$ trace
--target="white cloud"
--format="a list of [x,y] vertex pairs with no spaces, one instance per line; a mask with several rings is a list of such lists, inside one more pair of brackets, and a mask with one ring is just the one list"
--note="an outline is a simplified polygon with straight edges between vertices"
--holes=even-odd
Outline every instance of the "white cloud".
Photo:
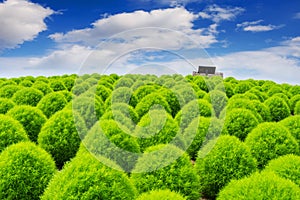
[[39,33],[47,29],[47,26],[44,21],[44,20],[55,12],[49,8],[45,8],[37,4],[24,0],[7,0],[0,4],[0,50],[8,48],[15,48],[26,41],[30,41],[34,39]]
[[[52,39],[59,43],[78,43],[89,46],[95,46],[104,39],[114,35],[128,30],[145,28],[150,27],[158,27],[159,29],[153,32],[139,31],[140,35],[135,35],[135,43],[141,45],[150,45],[154,42],[161,44],[161,48],[167,48],[170,46],[176,46],[177,42],[175,37],[172,41],[172,35],[165,35],[161,28],[169,29],[182,32],[193,38],[194,40],[198,42],[204,47],[208,47],[212,44],[217,42],[215,35],[215,32],[210,32],[210,29],[207,28],[193,29],[193,21],[197,19],[199,16],[189,11],[182,7],[175,7],[177,8],[159,9],[148,12],[140,10],[130,13],[123,13],[110,16],[98,20],[93,23],[91,28],[87,28],[75,30],[65,33],[56,33],[49,36]],[[128,38],[124,38],[124,33],[122,39],[126,43]],[[128,37],[133,38],[133,35]],[[180,49],[182,46],[178,46]]]
[[296,37],[286,41],[282,43],[282,45],[274,47],[256,51],[249,51],[232,53],[221,57],[217,57],[213,58],[214,63],[218,66],[219,70],[224,72],[226,76],[233,76],[239,79],[245,79],[249,78],[260,79],[267,79],[272,80],[283,83],[285,82],[295,84],[300,84],[300,79],[299,81],[300,73],[300,37]]
[[238,15],[245,11],[243,8],[239,7],[221,7],[215,4],[214,5],[210,5],[207,7],[201,12],[199,12],[199,16],[204,19],[209,19],[215,22],[216,23],[218,23],[222,21],[227,21],[234,20],[236,17]]
[[[141,0],[139,1],[153,4],[154,3],[160,5],[168,5],[172,6],[185,5],[189,3],[196,2],[202,2],[202,0]],[[138,3],[136,0],[135,3]]]
[[295,14],[294,17],[296,19],[300,19],[300,12],[299,12]]
[[263,22],[263,20],[259,20],[255,21],[249,22],[244,22],[240,24],[237,24],[237,28],[240,29],[244,30],[242,31],[255,32],[262,32],[271,31],[277,29],[279,29],[283,27],[283,25],[277,25],[279,26],[268,24],[270,25],[261,25],[261,22]]

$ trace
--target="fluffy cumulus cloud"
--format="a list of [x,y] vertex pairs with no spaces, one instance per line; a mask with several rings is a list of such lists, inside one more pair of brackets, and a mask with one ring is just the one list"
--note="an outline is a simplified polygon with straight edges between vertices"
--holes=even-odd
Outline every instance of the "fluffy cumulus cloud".
[[239,7],[221,7],[215,4],[214,5],[210,5],[207,7],[201,12],[199,12],[199,16],[204,19],[209,19],[217,23],[221,22],[222,21],[228,21],[233,20],[240,14],[245,11],[243,8]]
[[237,29],[242,29],[243,31],[254,32],[262,32],[271,31],[273,30],[282,28],[285,25],[278,25],[278,26],[270,24],[266,25],[262,25],[263,20],[259,20],[255,21],[249,22],[244,22],[240,24],[237,24]]
[[55,12],[49,8],[45,8],[37,4],[24,0],[7,0],[0,4],[0,50],[8,48],[15,48],[26,41],[30,41],[34,39],[39,33],[47,29],[47,26],[44,21],[44,20]]
[[300,37],[295,37],[283,42],[281,45],[270,48],[260,50],[256,51],[249,51],[232,53],[221,57],[214,57],[213,62],[218,66],[219,70],[223,71],[227,76],[233,76],[240,79],[254,78],[257,79],[270,79],[279,82],[286,82],[294,84],[299,84],[300,66]]
[[[106,38],[122,32],[134,29],[141,29],[136,31],[137,35],[131,35],[128,37],[134,38],[139,45],[147,45],[159,41],[161,48],[168,48],[169,45],[173,46],[178,41],[170,35],[166,38],[164,31],[161,31],[162,28],[169,29],[181,32],[192,38],[204,47],[208,47],[212,44],[217,42],[214,31],[213,33],[207,28],[193,29],[193,23],[199,16],[189,11],[182,7],[174,7],[176,8],[159,9],[148,12],[140,10],[130,13],[122,13],[109,16],[98,20],[93,23],[91,28],[87,28],[75,30],[65,33],[56,33],[49,36],[50,38],[59,43],[80,43],[88,46],[92,46],[101,42]],[[157,27],[157,30],[152,29],[152,32],[148,32],[149,28],[142,31],[142,28],[146,28],[148,27]],[[127,34],[122,34],[123,43],[133,42],[127,40],[129,39],[123,37]],[[177,47],[181,49],[181,46]]]

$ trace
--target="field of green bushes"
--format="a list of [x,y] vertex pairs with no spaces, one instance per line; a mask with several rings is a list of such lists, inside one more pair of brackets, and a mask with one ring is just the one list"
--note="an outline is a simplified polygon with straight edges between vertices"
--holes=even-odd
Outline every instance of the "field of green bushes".
[[69,75],[46,77],[42,76],[36,77],[0,78],[0,199],[37,199],[48,200],[83,199],[87,200],[102,199],[154,200],[245,199],[300,199],[300,85],[279,84],[268,80],[237,80],[232,77],[213,77],[209,78],[200,76],[165,75],[158,77],[154,75],[112,75],[86,74],[84,75]]

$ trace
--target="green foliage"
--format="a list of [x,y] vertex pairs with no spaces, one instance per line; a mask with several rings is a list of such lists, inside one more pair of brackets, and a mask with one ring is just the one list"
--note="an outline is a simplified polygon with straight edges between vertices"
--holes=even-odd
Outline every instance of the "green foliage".
[[219,194],[217,200],[225,200],[240,199],[245,200],[247,199],[252,200],[275,199],[288,199],[295,200],[300,199],[300,190],[298,186],[289,180],[287,180],[278,176],[273,173],[269,172],[262,173],[256,173],[246,178],[239,180],[234,180],[229,183]]
[[279,123],[287,128],[295,139],[297,140],[299,146],[300,148],[300,115],[295,115],[297,116],[291,116],[279,122]]
[[130,136],[130,130],[118,123],[112,120],[102,120],[102,119],[94,125],[88,133],[83,141],[84,146],[92,153],[98,157],[99,156],[108,158],[114,161],[126,171],[131,171],[137,159],[138,154],[140,150],[138,143],[135,137]]
[[78,113],[79,113],[82,118],[84,121],[87,128],[90,129],[102,115],[104,111],[103,105],[91,97],[81,96],[78,97],[73,99],[72,104],[68,105],[70,106],[70,109],[72,109]]
[[43,97],[43,93],[40,91],[36,89],[32,88],[25,88],[18,91],[13,95],[12,99],[16,104],[21,105],[27,105],[36,106],[42,98]]
[[294,109],[295,115],[300,115],[300,101],[298,101],[295,106],[295,111]]
[[108,88],[103,85],[98,85],[96,89],[96,90],[95,94],[100,97],[103,102],[105,102],[105,101],[111,94],[112,90]]
[[165,99],[166,98],[162,97],[159,93],[153,93],[146,96],[141,100],[140,100],[135,109],[139,117],[140,118],[146,114],[149,110],[154,108],[163,107],[168,113],[172,114],[172,112],[168,103]]
[[179,193],[170,191],[169,189],[164,189],[166,190],[153,190],[149,192],[145,193],[143,193],[139,196],[138,196],[136,200],[159,200],[185,200],[187,199],[180,194]]
[[15,106],[14,102],[11,101],[11,100],[4,98],[0,98],[0,114],[5,114],[11,109]]
[[202,90],[206,92],[209,92],[207,84],[205,79],[201,76],[194,76],[194,80],[193,82]]
[[56,170],[54,162],[50,155],[45,151],[33,143],[29,142],[20,142],[20,143],[12,145],[5,149],[0,155],[0,199],[14,199],[25,200],[29,199],[36,200],[42,195],[48,183],[52,177]]
[[252,112],[246,109],[238,108],[240,109],[233,109],[227,112],[226,115],[224,125],[224,133],[238,137],[239,139],[243,141],[246,137],[252,130],[254,128],[259,124],[259,122],[256,118],[252,113]]
[[147,114],[142,117],[140,121],[137,125],[134,134],[134,136],[138,138],[138,142],[142,151],[151,146],[157,145],[160,144],[167,144],[171,142],[178,132],[179,128],[177,124],[170,114],[167,113],[163,110],[150,110]]
[[291,87],[289,91],[292,95],[293,96],[300,94],[300,85],[295,85]]
[[75,78],[71,77],[68,77],[64,78],[61,80],[68,91],[71,91],[75,83]]
[[73,94],[77,96],[78,96],[82,94],[88,90],[90,86],[87,82],[82,82],[82,83],[74,85],[74,86],[71,91],[72,91]]
[[38,137],[38,142],[41,147],[51,154],[55,161],[58,168],[62,168],[65,162],[70,160],[73,156],[74,157],[79,147],[81,140],[87,132],[83,119],[76,113],[69,110],[63,110],[58,112],[49,119],[42,128],[40,133]]
[[136,105],[137,101],[134,96],[133,93],[132,89],[127,87],[118,87],[118,88],[112,91],[111,96],[106,99],[105,103],[105,107],[107,108],[111,106],[112,104],[119,103],[124,103],[132,105]]
[[148,84],[150,85],[143,85],[136,89],[134,92],[133,96],[136,101],[134,105],[132,106],[134,106],[139,102],[145,97],[149,94],[153,93],[157,91],[159,87],[158,85]]
[[52,88],[46,83],[42,81],[39,81],[35,82],[32,86],[32,88],[38,89],[39,90],[45,95],[50,93],[53,92]]
[[290,111],[289,107],[285,101],[282,98],[278,97],[274,96],[276,97],[271,97],[266,100],[265,103],[269,109],[271,114],[272,120],[272,121],[276,121],[276,122],[281,120],[289,116],[290,116]]
[[275,85],[273,86],[267,91],[267,95],[270,97],[274,95],[275,94],[279,94],[277,93],[281,94],[284,94],[285,92],[285,90],[281,87],[279,85]]
[[217,90],[213,90],[209,92],[206,99],[211,103],[214,110],[215,115],[218,117],[220,113],[225,107],[227,104],[228,99],[225,93],[221,91]]
[[227,97],[230,98],[234,95],[234,90],[232,84],[227,82],[221,82],[223,83],[218,83],[220,84],[216,85],[215,90],[219,90],[226,93]]
[[271,114],[269,109],[265,104],[260,102],[261,101],[256,100],[252,100],[251,102],[253,106],[254,107],[256,112],[262,117],[262,120],[266,122],[271,121]]
[[180,103],[178,97],[180,96],[176,95],[176,91],[174,91],[171,89],[165,88],[161,88],[158,92],[165,98],[169,105],[172,111],[172,117],[175,117],[178,112],[179,112],[181,108],[180,107]]
[[201,116],[204,117],[210,117],[213,115],[212,111],[212,107],[210,103],[208,101],[201,99],[197,100],[195,100],[190,102],[183,107],[177,114],[175,118],[175,119],[179,125],[182,132],[183,132],[186,127],[191,123],[191,121],[197,117]]
[[239,81],[239,83],[235,86],[234,93],[237,94],[242,94],[246,92],[252,88],[253,86],[253,84],[249,81]]
[[6,85],[2,87],[0,87],[0,97],[10,99],[14,94],[15,93],[20,90],[22,89],[22,87],[17,85]]
[[199,150],[210,140],[219,136],[222,130],[222,122],[216,118],[212,118],[198,117],[200,118],[195,118],[184,131],[183,136],[183,138],[188,142],[186,143],[191,143],[188,147],[186,151],[188,153],[192,160],[196,160],[197,155]]
[[112,169],[106,166],[92,155],[87,152],[79,154],[70,162],[66,164],[61,172],[57,173],[54,177],[50,182],[45,192],[41,198],[42,200],[63,199],[83,199],[87,200],[102,199],[111,199],[130,200],[135,199],[136,193],[135,189],[130,182],[126,174],[117,170]]
[[51,93],[50,93],[43,97],[38,104],[37,107],[38,108],[44,113],[47,118],[49,118],[58,111],[63,109],[67,103],[66,99],[65,98],[62,94],[55,92]]
[[265,171],[272,171],[279,176],[290,180],[297,184],[299,187],[300,185],[300,156],[293,155],[291,154],[287,154],[289,155],[282,156],[270,161],[267,166],[266,165]]
[[16,120],[8,116],[2,115],[0,115],[0,152],[4,149],[10,145],[23,141],[27,141],[29,140],[27,135],[22,125]]
[[26,106],[17,106],[10,110],[7,114],[9,116],[19,121],[23,126],[30,140],[34,142],[37,142],[37,138],[42,126],[46,122],[47,118],[46,117],[42,112],[42,111],[37,108],[24,105]]
[[268,162],[268,161],[283,155],[294,153],[297,154],[299,151],[298,143],[288,130],[282,125],[278,123],[272,122],[266,122],[261,124],[260,124],[249,133],[245,141],[245,144],[248,145],[251,150],[252,155],[257,159],[258,163],[258,167],[262,169]]
[[24,80],[20,82],[19,85],[22,86],[26,87],[30,87],[34,84],[30,81],[28,80]]
[[117,110],[112,111],[110,110],[111,111],[107,111],[101,116],[100,120],[113,120],[117,123],[122,126],[124,126],[129,129],[129,130],[133,132],[136,124],[129,118],[124,114],[121,111]]
[[201,150],[199,152],[195,167],[199,175],[200,179],[200,185],[202,194],[206,197],[211,198],[215,198],[219,191],[225,186],[233,179],[239,179],[251,174],[256,170],[256,161],[252,156],[248,147],[242,142],[237,138],[233,136],[227,136],[225,135],[211,141]]
[[130,88],[134,83],[135,82],[131,79],[124,76],[122,78],[118,79],[115,83],[115,89],[122,87],[125,87]]
[[63,83],[63,82],[59,80],[60,78],[59,79],[55,79],[50,82],[49,85],[52,89],[54,92],[65,90],[67,90],[67,89]]
[[169,189],[173,191],[177,192],[183,195],[188,199],[195,200],[199,200],[199,180],[188,155],[179,149],[172,145],[159,145],[157,146],[149,147],[143,155],[139,158],[137,163],[131,175],[131,180],[136,187],[139,193],[148,192],[152,190],[163,189]]
[[107,111],[113,111],[114,114],[115,111],[119,111],[128,118],[132,120],[135,124],[138,123],[139,119],[139,117],[137,113],[133,107],[125,103],[114,103],[111,107],[106,110]]
[[296,105],[296,103],[300,101],[300,94],[296,94],[298,95],[293,96],[289,101],[291,112],[293,114],[294,114],[294,110]]

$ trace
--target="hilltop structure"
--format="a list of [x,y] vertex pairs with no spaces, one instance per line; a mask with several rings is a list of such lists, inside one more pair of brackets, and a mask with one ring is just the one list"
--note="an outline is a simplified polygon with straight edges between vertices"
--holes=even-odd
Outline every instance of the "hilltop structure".
[[221,72],[216,72],[216,67],[212,66],[199,66],[198,69],[198,71],[193,71],[193,76],[197,76],[197,75],[210,77],[215,76],[219,76],[223,78],[223,73]]

